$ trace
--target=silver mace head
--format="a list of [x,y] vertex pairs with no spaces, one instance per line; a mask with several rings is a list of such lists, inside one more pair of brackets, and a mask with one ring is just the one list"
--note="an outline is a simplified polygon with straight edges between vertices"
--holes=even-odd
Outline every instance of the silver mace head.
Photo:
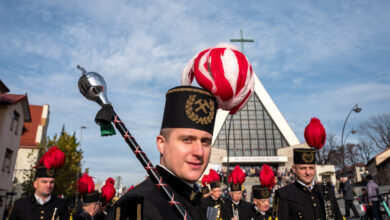
[[78,82],[78,86],[81,94],[86,98],[92,101],[93,101],[97,102],[101,107],[105,104],[112,104],[108,101],[107,94],[107,87],[104,78],[99,74],[95,72],[88,72],[82,67],[78,65],[77,64],[77,68],[82,72],[82,76],[80,78]]

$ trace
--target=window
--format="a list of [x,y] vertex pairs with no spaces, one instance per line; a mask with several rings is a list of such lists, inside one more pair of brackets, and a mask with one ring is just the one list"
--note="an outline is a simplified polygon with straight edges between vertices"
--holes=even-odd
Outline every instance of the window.
[[2,168],[2,172],[5,172],[10,173],[11,162],[13,151],[7,148],[6,149],[5,155]]
[[17,133],[19,124],[20,114],[16,111],[14,111],[12,116],[10,129],[12,132],[13,130],[16,135]]

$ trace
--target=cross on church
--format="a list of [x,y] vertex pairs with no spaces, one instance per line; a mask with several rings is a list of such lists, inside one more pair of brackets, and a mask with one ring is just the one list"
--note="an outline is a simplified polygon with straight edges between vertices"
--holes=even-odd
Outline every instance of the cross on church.
[[232,39],[229,41],[234,42],[240,42],[241,44],[241,52],[244,53],[244,42],[254,42],[254,40],[252,39],[244,39],[243,36],[243,32],[241,28],[240,32],[241,38],[239,39]]

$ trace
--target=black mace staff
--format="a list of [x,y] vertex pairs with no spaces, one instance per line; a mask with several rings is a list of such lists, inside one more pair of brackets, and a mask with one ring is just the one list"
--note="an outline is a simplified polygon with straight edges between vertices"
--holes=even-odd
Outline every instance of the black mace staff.
[[97,114],[95,120],[103,129],[110,130],[111,123],[113,122],[116,128],[121,134],[133,152],[147,172],[151,179],[159,190],[166,198],[171,207],[175,210],[178,215],[185,220],[192,220],[180,202],[175,199],[175,195],[169,188],[153,165],[139,146],[134,138],[114,110],[106,95],[107,89],[104,79],[101,75],[95,72],[86,72],[85,69],[78,65],[77,68],[83,72],[78,82],[78,86],[81,94],[89,100],[97,102],[102,108]]

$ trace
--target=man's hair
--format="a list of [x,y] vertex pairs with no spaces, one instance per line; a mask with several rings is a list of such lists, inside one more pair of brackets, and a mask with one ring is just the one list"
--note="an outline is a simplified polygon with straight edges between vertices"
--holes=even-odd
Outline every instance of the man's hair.
[[160,135],[162,136],[168,141],[170,136],[172,132],[172,128],[164,128],[160,130]]

